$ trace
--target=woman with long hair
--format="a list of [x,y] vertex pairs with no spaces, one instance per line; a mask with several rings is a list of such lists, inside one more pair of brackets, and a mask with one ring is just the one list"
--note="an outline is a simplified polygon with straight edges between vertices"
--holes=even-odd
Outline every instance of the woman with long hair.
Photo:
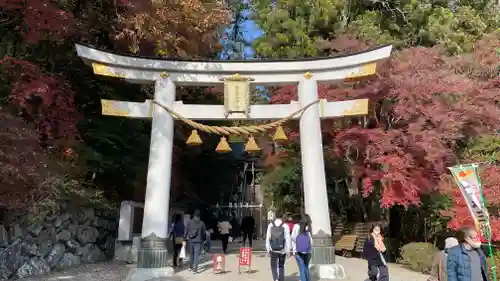
[[183,216],[178,213],[173,215],[173,222],[170,229],[170,236],[173,242],[173,266],[177,268],[178,264],[182,264],[182,259],[179,259],[179,254],[182,248],[182,246],[184,241],[183,236],[184,238],[185,227],[183,219]]
[[365,242],[363,250],[363,256],[368,262],[368,276],[370,280],[375,281],[389,281],[389,274],[385,255],[386,249],[383,236],[381,232],[382,230],[381,226],[377,224],[372,226],[368,240]]
[[292,250],[297,262],[299,270],[300,276],[300,281],[310,281],[309,263],[311,259],[311,255],[312,251],[311,219],[308,214],[304,214],[301,219],[299,223],[294,225],[291,236],[292,244]]

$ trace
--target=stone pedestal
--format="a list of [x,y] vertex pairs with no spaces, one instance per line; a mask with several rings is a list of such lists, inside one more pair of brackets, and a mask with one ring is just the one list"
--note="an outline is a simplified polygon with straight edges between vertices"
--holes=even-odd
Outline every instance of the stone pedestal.
[[151,281],[155,280],[168,281],[180,280],[179,278],[175,278],[174,273],[175,273],[173,268],[133,268],[126,277],[125,281]]
[[168,266],[167,245],[168,239],[157,237],[154,235],[141,239],[141,245],[138,251],[137,264],[137,268],[160,268]]
[[313,280],[336,280],[345,279],[346,275],[343,266],[335,263],[335,248],[334,248],[331,236],[313,236],[313,252],[310,264],[310,270]]
[[155,278],[166,277],[170,277],[174,275],[174,269],[168,266],[168,252],[167,247],[168,239],[158,237],[155,235],[151,235],[142,239],[141,242],[137,257],[137,267],[131,270],[127,276],[126,281],[146,281]]

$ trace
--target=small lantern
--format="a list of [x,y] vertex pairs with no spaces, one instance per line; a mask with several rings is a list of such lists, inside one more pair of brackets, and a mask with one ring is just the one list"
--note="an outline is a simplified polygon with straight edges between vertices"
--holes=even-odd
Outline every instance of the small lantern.
[[215,150],[219,153],[228,153],[232,151],[232,150],[230,146],[225,137],[221,137],[220,141]]
[[245,151],[250,153],[254,152],[258,152],[262,149],[257,145],[253,136],[250,136],[248,141],[245,146]]
[[274,135],[273,138],[274,141],[284,141],[288,140],[288,139],[284,131],[282,126],[281,125],[277,127]]
[[199,146],[203,143],[197,131],[198,130],[192,130],[191,134],[185,143],[191,146]]

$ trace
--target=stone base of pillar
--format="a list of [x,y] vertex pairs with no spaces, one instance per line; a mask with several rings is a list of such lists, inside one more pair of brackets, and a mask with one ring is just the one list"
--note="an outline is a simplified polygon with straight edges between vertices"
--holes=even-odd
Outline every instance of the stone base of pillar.
[[174,269],[170,267],[166,267],[164,268],[133,268],[126,277],[125,281],[149,281],[158,280],[167,281],[182,280],[174,276]]
[[313,251],[310,264],[310,273],[314,280],[333,280],[346,279],[346,275],[343,266],[339,264],[335,264],[335,250],[331,236],[313,236]]
[[141,239],[140,247],[137,254],[137,267],[132,269],[129,273],[125,281],[145,281],[168,277],[164,280],[170,280],[175,273],[173,268],[168,266],[168,255],[167,247],[168,239],[157,237],[154,233],[149,236]]
[[313,281],[314,280],[328,281],[333,280],[342,280],[347,278],[347,274],[346,276],[343,266],[339,264],[313,264],[311,265],[310,266],[310,273]]

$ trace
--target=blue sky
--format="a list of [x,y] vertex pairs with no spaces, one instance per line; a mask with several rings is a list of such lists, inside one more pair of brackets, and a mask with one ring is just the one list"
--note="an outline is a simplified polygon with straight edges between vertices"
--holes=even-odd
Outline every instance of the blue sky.
[[[247,20],[240,24],[240,29],[245,41],[250,42],[252,42],[263,34],[263,33],[258,27],[253,20]],[[248,46],[249,47],[245,47],[245,59],[251,59],[255,58],[255,53],[252,47]],[[243,17],[248,17],[249,11],[246,10],[241,12]],[[229,28],[227,30],[230,34],[233,28]],[[221,59],[225,59],[222,54],[221,55]]]
[[[263,35],[263,31],[259,29],[256,23],[252,20],[248,20],[243,23],[241,27],[243,30],[243,35],[246,41],[252,42],[259,37]],[[255,53],[253,49],[251,47],[247,47],[246,49],[245,47],[245,56],[247,56],[251,58],[254,58]],[[247,17],[249,12],[247,11],[243,11],[243,16]]]

